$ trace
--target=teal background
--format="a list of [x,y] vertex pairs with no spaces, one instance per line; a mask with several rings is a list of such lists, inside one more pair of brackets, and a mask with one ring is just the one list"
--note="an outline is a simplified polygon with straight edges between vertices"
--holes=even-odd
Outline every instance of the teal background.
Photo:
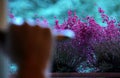
[[[104,26],[104,25],[101,21],[101,20],[100,16],[98,12],[98,7],[100,7],[105,10],[106,14],[111,17],[116,18],[119,22],[120,16],[120,0],[8,0],[9,2],[9,7],[8,7],[11,13],[13,13],[16,17],[29,18],[35,19],[37,17],[41,17],[41,16],[45,18],[49,21],[50,25],[53,26],[54,24],[54,20],[55,20],[54,16],[56,16],[59,20],[61,24],[67,17],[67,11],[70,10],[75,11],[80,18],[82,17],[86,17],[88,15],[95,17],[96,21],[101,25]],[[38,16],[35,16],[36,15]]]

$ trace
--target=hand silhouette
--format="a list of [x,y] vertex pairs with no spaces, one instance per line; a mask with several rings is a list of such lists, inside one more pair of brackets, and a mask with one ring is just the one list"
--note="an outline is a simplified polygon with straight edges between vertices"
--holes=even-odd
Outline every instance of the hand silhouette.
[[[39,26],[35,25],[37,26],[30,26],[30,25],[26,23],[22,24],[24,25],[18,26],[14,24],[11,25],[9,31],[8,40],[9,38],[8,45],[9,43],[8,47],[9,47],[8,49],[9,53],[8,53],[14,63],[15,62],[18,66],[19,68],[17,78],[45,78],[45,70],[47,66],[51,59],[52,53],[51,54],[52,48],[54,48],[53,43],[54,45],[55,36],[56,36],[57,41],[58,40],[67,39],[70,37],[66,35],[64,37],[64,33],[60,33],[59,31],[59,33],[54,36],[53,35],[50,29],[48,28],[43,28]],[[56,33],[58,32],[53,32]],[[68,30],[67,31],[68,33]]]

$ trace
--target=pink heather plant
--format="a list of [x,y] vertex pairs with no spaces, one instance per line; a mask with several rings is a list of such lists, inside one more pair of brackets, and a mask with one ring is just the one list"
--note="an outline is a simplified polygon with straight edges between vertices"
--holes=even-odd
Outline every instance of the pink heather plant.
[[[96,62],[97,61],[95,57],[94,56],[95,50],[94,50],[95,45],[103,43],[109,41],[119,41],[120,39],[120,32],[118,27],[116,27],[120,25],[118,24],[117,24],[115,19],[111,19],[103,12],[105,11],[100,8],[98,10],[100,14],[102,19],[103,19],[103,23],[107,23],[107,26],[105,27],[100,26],[94,19],[93,17],[87,16],[85,20],[86,21],[88,22],[84,22],[78,18],[78,16],[70,10],[68,12],[68,19],[64,21],[65,22],[61,24],[60,25],[58,20],[55,21],[55,29],[61,30],[70,29],[74,31],[75,33],[75,38],[70,41],[72,45],[71,47],[73,46],[75,47],[71,49],[75,49],[74,48],[76,49],[71,52],[69,51],[72,51],[67,48],[68,46],[64,47],[66,46],[63,47],[63,45],[71,45],[66,42],[58,42],[62,44],[58,44],[59,48],[57,46],[57,49],[59,49],[59,52],[63,52],[63,49],[66,49],[66,52],[73,53],[77,51],[80,57],[81,56],[82,58],[86,58],[87,62],[94,65]],[[79,65],[80,63],[82,61],[79,61]],[[58,59],[64,58],[62,57]],[[66,58],[68,57],[66,56],[65,56]],[[100,48],[103,49],[105,48]],[[112,46],[111,44],[110,46]],[[104,47],[106,47],[105,45]],[[77,54],[76,56],[78,56]],[[75,60],[77,60],[76,58]],[[103,51],[104,53],[104,50]],[[72,58],[72,55],[71,56]]]

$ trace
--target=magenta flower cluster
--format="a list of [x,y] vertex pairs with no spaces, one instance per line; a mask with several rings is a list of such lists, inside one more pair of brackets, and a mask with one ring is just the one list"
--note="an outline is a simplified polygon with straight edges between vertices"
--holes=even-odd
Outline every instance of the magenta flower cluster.
[[[74,46],[77,50],[80,55],[86,56],[87,60],[90,62],[95,62],[94,53],[94,47],[92,47],[96,44],[100,44],[99,43],[111,40],[119,40],[120,34],[119,27],[120,25],[116,20],[109,17],[105,14],[103,9],[99,8],[98,7],[99,14],[100,12],[101,18],[104,20],[101,22],[106,23],[106,27],[104,27],[97,23],[93,17],[87,16],[84,21],[79,18],[74,11],[74,14],[70,9],[68,12],[68,19],[64,21],[65,22],[61,24],[60,25],[58,20],[55,21],[55,29],[63,29],[61,30],[69,29],[75,32],[75,37],[71,42],[72,46]],[[64,41],[64,45],[68,45],[67,44],[67,43],[65,44],[65,43]],[[60,48],[66,48],[64,47],[60,46],[62,47]],[[69,49],[68,50],[69,52]]]

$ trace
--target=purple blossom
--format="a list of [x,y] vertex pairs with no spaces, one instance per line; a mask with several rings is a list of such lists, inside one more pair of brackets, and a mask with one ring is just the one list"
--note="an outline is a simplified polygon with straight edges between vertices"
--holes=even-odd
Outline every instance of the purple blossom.
[[[58,29],[70,29],[75,32],[75,38],[71,40],[72,47],[73,45],[74,47],[81,56],[85,56],[82,58],[87,58],[88,61],[95,63],[94,52],[95,54],[94,47],[95,45],[110,40],[119,40],[120,34],[119,28],[116,25],[116,21],[115,19],[111,19],[105,14],[103,9],[99,8],[98,10],[104,23],[107,23],[107,26],[105,27],[100,26],[95,20],[93,17],[87,16],[85,20],[86,21],[88,22],[84,22],[78,18],[78,16],[70,10],[69,12],[68,10],[68,19],[63,23],[61,25],[57,23],[56,25],[55,23],[55,28]],[[69,52],[69,49],[67,49],[67,46],[63,48],[66,49],[67,52]],[[65,42],[62,44],[68,45],[69,44]],[[61,45],[61,53],[63,47]],[[74,54],[74,50],[72,53]],[[60,44],[59,45],[60,47]]]

